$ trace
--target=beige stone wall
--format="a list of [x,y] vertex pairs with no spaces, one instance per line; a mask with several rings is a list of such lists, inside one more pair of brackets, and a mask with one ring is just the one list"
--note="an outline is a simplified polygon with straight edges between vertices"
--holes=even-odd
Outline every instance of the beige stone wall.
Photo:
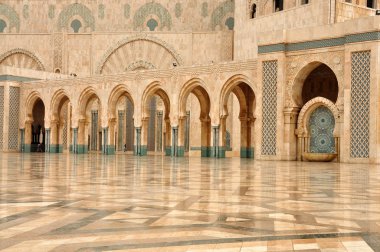
[[360,5],[344,2],[340,2],[338,1],[336,5],[336,22],[343,22],[347,20],[353,19],[370,16],[374,16],[375,14],[375,9],[367,8],[364,2]]
[[[166,32],[154,33],[106,33],[84,34],[69,34],[65,33],[55,34],[0,34],[0,38],[2,42],[2,46],[0,50],[0,56],[11,52],[16,49],[21,49],[28,52],[41,62],[45,71],[53,72],[59,68],[63,74],[75,73],[79,76],[87,76],[99,73],[97,70],[102,66],[113,53],[117,53],[120,46],[125,45],[125,54],[129,53],[129,55],[116,55],[116,59],[108,73],[118,73],[127,71],[128,66],[141,61],[152,63],[157,68],[171,68],[173,62],[178,62],[179,65],[208,64],[212,62],[220,62],[232,60],[232,53],[233,33],[229,31],[221,31],[219,32],[191,33],[170,33]],[[21,68],[30,68],[29,64],[21,57],[20,59],[12,60],[11,64]],[[7,65],[7,63],[0,60],[0,65]]]
[[[83,0],[79,1],[67,0],[51,0],[42,2],[39,0],[19,1],[11,0],[5,0],[0,2],[10,7],[18,18],[19,28],[14,28],[6,30],[6,32],[37,33],[51,33],[65,31],[71,33],[72,29],[70,26],[72,20],[77,19],[82,22],[82,28],[78,31],[83,32],[97,31],[95,32],[106,32],[147,31],[149,30],[146,24],[150,18],[154,18],[158,23],[157,30],[178,32],[191,31],[208,31],[218,29],[227,29],[223,22],[229,17],[233,17],[233,11],[225,14],[228,16],[217,17],[217,21],[223,25],[216,27],[212,27],[213,15],[218,8],[223,7],[225,0],[202,1],[204,0],[180,1],[161,0],[152,2],[147,0],[139,1],[117,0]],[[9,18],[5,16],[1,18],[8,22]],[[60,25],[61,20],[65,20],[64,24]],[[144,24],[136,27],[136,23]]]
[[[267,33],[271,32],[271,38],[268,40],[272,40],[271,44],[278,39],[278,36],[282,37],[283,30],[287,30],[306,27],[312,27],[324,25],[332,22],[330,15],[330,2],[326,0],[312,1],[308,4],[304,5],[297,3],[295,7],[287,8],[283,11],[277,12],[269,12],[268,10],[264,10],[264,15],[260,15],[256,18],[252,19],[249,16],[249,10],[245,0],[236,0],[235,28],[234,45],[234,59],[239,60],[250,59],[257,58],[257,43],[260,38],[260,33],[266,32]],[[262,1],[265,2],[272,2],[270,1]],[[242,15],[243,12],[246,15]]]

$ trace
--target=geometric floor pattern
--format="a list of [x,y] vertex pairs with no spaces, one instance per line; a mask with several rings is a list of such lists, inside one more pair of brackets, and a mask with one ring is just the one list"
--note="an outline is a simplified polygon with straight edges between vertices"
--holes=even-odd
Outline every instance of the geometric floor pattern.
[[293,162],[265,162],[234,158],[219,159],[205,158],[174,158],[158,156],[136,157],[129,155],[105,156],[101,155],[37,154],[1,153],[0,158],[0,251],[222,251],[359,251],[380,251],[380,165]]

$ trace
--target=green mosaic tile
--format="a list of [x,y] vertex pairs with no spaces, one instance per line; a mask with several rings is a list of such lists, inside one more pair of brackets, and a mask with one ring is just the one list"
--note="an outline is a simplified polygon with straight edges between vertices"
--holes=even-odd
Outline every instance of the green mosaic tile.
[[95,29],[95,19],[90,9],[88,8],[84,5],[77,3],[68,6],[62,10],[60,14],[59,14],[57,27],[60,32],[64,27],[68,27],[72,17],[78,15],[83,19],[85,28],[90,27],[93,32]]
[[8,26],[10,31],[11,30],[16,27],[16,31],[19,32],[20,28],[20,20],[19,16],[15,10],[11,7],[5,4],[0,4],[0,16],[4,16],[8,19],[10,23],[6,25]]
[[134,20],[133,21],[135,30],[145,30],[145,24],[150,16],[150,15],[154,15],[158,17],[159,21],[158,24],[159,22],[158,30],[162,30],[164,28],[168,29],[166,30],[171,30],[172,23],[172,19],[170,14],[169,12],[165,7],[158,3],[152,2],[153,3],[148,3],[144,5],[138,9],[134,16]]

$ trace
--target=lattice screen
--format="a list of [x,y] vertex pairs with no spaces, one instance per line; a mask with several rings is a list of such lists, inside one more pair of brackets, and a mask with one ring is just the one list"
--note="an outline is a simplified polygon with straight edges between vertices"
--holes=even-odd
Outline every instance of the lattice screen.
[[9,96],[10,94],[9,120],[9,128],[8,149],[11,150],[17,150],[18,148],[18,143],[19,121],[20,95],[19,88],[15,87],[10,87],[10,91]]
[[4,87],[0,87],[0,150],[4,149],[3,148],[3,127],[4,119],[3,121],[4,115]]
[[351,59],[352,63],[351,82],[351,127],[350,156],[353,158],[369,158],[369,127],[370,97],[370,51],[364,51],[352,53]]
[[277,81],[278,61],[268,61],[263,63],[263,98],[262,113],[263,117],[262,122],[262,140],[261,155],[276,155],[277,133]]

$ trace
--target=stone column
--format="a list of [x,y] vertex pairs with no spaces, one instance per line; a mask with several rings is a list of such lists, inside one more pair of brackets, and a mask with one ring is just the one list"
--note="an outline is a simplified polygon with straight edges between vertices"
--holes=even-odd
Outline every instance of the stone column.
[[50,152],[54,152],[54,149],[53,151],[50,144],[51,140],[50,138],[51,136],[51,129],[47,128],[45,128],[45,152],[49,153]]
[[78,154],[78,128],[74,128],[72,129],[73,135],[72,149],[72,153],[77,154]]
[[25,137],[24,152],[26,153],[30,153],[31,151],[32,140],[33,136],[32,127],[33,120],[26,120],[25,125],[25,130],[24,128],[25,133]]
[[162,152],[162,144],[163,126],[163,111],[157,111],[157,124],[156,141],[156,151],[161,152]]
[[282,160],[297,160],[297,137],[295,133],[295,131],[297,127],[297,122],[299,110],[299,108],[285,108],[284,113],[284,143],[283,151],[284,151]]
[[[50,144],[49,148],[46,148],[46,152],[56,153],[58,152],[59,136],[58,122],[56,120],[52,120],[50,124],[50,129],[51,133],[49,137],[51,138],[50,141],[49,146]],[[47,143],[45,143],[46,147],[47,147]],[[46,130],[45,130],[46,132],[48,131]]]
[[227,133],[226,116],[224,116],[220,119],[219,134],[219,157],[221,158],[225,158],[226,156],[226,150],[227,148],[226,143]]
[[171,156],[171,140],[172,130],[169,117],[168,119],[167,117],[165,120],[165,132],[166,130],[164,145],[165,143],[165,155],[167,156]]
[[134,150],[134,155],[139,156],[141,156],[141,127],[135,127],[135,133],[136,131]]
[[179,143],[179,138],[180,140],[179,133],[179,127],[172,127],[172,135],[171,152],[171,156],[175,157],[175,156],[179,157],[183,157],[184,153],[180,152]]
[[115,132],[116,124],[116,120],[115,118],[109,120],[108,135],[108,143],[106,146],[106,153],[107,155],[111,155],[115,154],[116,146]]
[[201,157],[210,157],[210,142],[211,126],[210,119],[201,119]]
[[142,120],[141,136],[140,149],[140,155],[143,156],[147,155],[148,149],[148,144],[149,126],[150,118],[148,117],[143,119]]
[[24,152],[25,148],[25,129],[20,129],[20,152]]
[[78,140],[77,145],[77,149],[76,153],[79,154],[84,154],[88,152],[88,148],[85,140],[86,138],[86,120],[84,119],[80,119],[78,123],[78,129],[77,138]]
[[241,144],[240,157],[243,158],[253,158],[253,152],[251,137],[252,132],[251,131],[251,118],[245,117],[240,117],[241,127]]
[[[172,139],[175,139],[176,146],[173,146],[173,140],[172,143],[172,150],[174,147],[176,155],[176,156],[183,157],[185,153],[185,143],[186,123],[186,117],[182,117],[179,119],[179,123],[178,127],[173,127],[172,133],[173,135]],[[175,133],[176,135],[173,134]]]
[[212,145],[211,150],[210,157],[219,158],[219,144],[220,130],[220,126],[212,126]]

